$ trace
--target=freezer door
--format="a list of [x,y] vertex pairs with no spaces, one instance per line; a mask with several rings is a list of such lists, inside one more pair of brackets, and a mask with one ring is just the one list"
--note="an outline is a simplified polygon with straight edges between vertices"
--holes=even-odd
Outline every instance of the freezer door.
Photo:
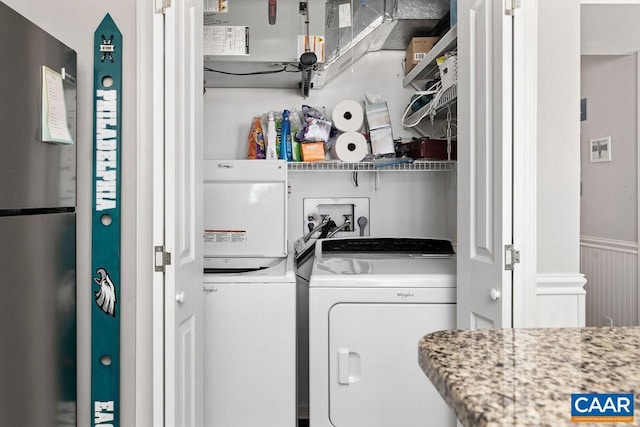
[[2,318],[0,325],[0,340],[2,347],[0,354],[0,426],[28,426],[33,427],[76,426],[76,328],[75,213],[0,217],[0,234],[2,241],[0,248],[0,311]]
[[4,58],[0,72],[0,158],[0,210],[67,207],[74,207],[76,198],[76,155],[75,144],[58,144],[41,141],[42,89],[42,67],[45,66],[60,74],[64,68],[66,77],[63,82],[63,88],[68,126],[72,139],[76,142],[76,53],[4,4],[0,2],[0,57]]

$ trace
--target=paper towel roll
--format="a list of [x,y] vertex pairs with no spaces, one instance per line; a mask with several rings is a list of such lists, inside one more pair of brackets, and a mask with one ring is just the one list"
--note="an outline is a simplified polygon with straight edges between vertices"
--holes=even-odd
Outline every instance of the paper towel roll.
[[365,137],[361,134],[357,132],[347,132],[338,136],[331,149],[332,158],[348,162],[358,162],[363,160],[368,153],[367,142]]
[[346,100],[337,104],[333,110],[332,117],[333,124],[335,128],[343,132],[354,132],[360,130],[364,122],[364,114],[363,109],[359,102],[352,100]]

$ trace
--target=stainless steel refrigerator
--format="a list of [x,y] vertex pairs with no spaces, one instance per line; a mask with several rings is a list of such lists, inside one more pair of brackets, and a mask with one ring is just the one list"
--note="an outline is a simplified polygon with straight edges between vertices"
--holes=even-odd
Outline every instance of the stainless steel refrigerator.
[[[0,427],[76,426],[76,142],[76,53],[4,4],[0,2],[0,131]],[[61,124],[67,127],[69,136],[60,138]],[[44,77],[47,72],[54,77],[47,82]]]

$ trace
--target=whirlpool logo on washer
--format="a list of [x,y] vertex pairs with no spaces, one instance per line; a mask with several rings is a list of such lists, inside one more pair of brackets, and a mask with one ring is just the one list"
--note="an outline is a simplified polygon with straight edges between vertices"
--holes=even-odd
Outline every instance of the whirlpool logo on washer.
[[396,296],[402,299],[414,298],[414,293],[410,291],[397,291],[396,294]]
[[206,295],[210,294],[214,294],[218,292],[218,290],[216,287],[210,286],[205,286],[207,287],[203,287],[203,293]]

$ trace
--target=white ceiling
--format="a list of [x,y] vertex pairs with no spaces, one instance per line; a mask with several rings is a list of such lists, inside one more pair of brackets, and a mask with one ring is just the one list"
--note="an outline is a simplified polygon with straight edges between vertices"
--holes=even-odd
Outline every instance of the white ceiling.
[[614,4],[610,5],[596,4],[585,4],[584,0],[581,6],[581,55],[626,55],[640,50],[640,4]]

